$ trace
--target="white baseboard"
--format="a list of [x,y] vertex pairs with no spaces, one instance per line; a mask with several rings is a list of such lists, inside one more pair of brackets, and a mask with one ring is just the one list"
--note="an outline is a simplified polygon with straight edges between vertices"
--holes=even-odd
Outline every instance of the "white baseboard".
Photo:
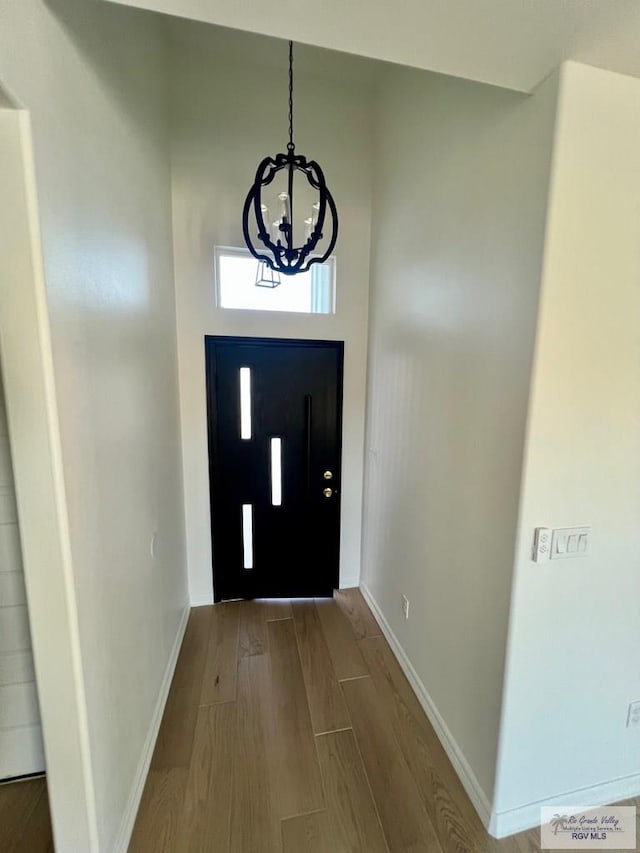
[[482,821],[492,836],[499,839],[538,827],[540,823],[540,808],[544,806],[564,805],[597,806],[608,805],[640,795],[640,774],[635,774],[589,787],[560,794],[541,801],[526,804],[504,812],[492,813],[489,800],[479,784],[463,753],[437,709],[428,691],[418,676],[399,642],[368,588],[361,581],[360,588],[364,597],[377,619],[383,632],[446,752],[460,780]]
[[502,812],[492,814],[489,828],[490,834],[497,838],[502,838],[538,827],[540,823],[540,808],[546,806],[577,805],[581,807],[610,805],[631,798],[640,796],[640,773],[568,792]]
[[122,819],[114,848],[117,853],[127,853],[134,825],[148,773],[175,668],[182,643],[191,607],[187,606],[182,614],[172,649],[168,660],[155,707],[129,798]]
[[190,607],[210,606],[214,604],[213,597],[211,596],[207,596],[201,599],[190,600]]
[[375,616],[393,652],[445,750],[463,786],[486,828],[489,826],[491,811],[490,803],[460,748],[434,703],[428,691],[422,682],[375,600],[365,584],[361,582],[360,587],[362,594]]

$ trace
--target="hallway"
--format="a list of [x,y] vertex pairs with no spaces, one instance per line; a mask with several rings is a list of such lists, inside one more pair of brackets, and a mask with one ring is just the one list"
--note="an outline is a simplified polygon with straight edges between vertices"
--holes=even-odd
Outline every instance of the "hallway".
[[131,844],[130,853],[157,853],[161,851],[202,851],[242,853],[377,853],[411,851],[532,853],[539,850],[537,829],[499,843],[488,836],[359,590],[338,591],[334,600],[236,602],[192,609]]
[[[540,853],[538,829],[496,842],[487,834],[380,630],[357,589],[336,592],[334,601],[242,601],[192,609],[128,853],[422,853]],[[5,853],[49,853],[53,850],[44,778],[0,786],[0,850]]]

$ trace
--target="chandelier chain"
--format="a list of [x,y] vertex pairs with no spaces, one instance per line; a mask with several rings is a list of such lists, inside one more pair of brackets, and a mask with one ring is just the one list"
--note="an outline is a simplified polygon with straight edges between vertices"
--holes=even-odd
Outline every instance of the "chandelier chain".
[[293,131],[293,43],[290,39],[289,44],[289,142],[287,147],[290,151],[294,150]]

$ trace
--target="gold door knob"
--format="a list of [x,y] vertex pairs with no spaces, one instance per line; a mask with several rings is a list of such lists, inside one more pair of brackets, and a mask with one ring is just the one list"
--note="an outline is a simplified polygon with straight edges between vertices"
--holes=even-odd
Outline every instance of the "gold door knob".
[[323,475],[325,480],[331,480],[333,477],[333,475],[331,471],[330,470],[326,470]]
[[334,491],[330,488],[326,488],[323,490],[323,494],[326,498],[330,498],[332,496],[333,492]]

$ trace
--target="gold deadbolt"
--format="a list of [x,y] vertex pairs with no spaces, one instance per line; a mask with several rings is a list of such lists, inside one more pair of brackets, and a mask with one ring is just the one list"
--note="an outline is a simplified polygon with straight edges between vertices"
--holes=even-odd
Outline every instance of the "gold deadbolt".
[[330,470],[326,470],[323,475],[325,480],[331,480],[333,477],[333,475],[331,471]]
[[333,492],[334,491],[330,488],[326,488],[323,490],[323,494],[326,498],[330,498],[332,496]]

